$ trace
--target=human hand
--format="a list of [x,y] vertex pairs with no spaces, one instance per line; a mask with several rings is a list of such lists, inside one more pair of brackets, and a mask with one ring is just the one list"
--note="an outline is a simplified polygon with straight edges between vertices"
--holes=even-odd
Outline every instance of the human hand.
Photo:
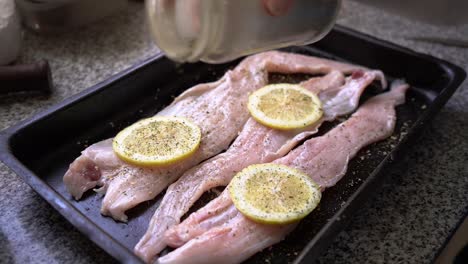
[[292,6],[294,1],[295,0],[261,0],[264,7],[268,14],[272,16],[280,16],[286,14]]

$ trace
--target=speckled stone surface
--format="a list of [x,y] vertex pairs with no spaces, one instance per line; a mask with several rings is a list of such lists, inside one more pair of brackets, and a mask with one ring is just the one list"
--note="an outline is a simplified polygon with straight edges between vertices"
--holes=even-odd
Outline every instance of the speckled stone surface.
[[[466,81],[426,130],[420,141],[408,152],[406,160],[389,173],[385,185],[378,192],[353,218],[350,225],[342,232],[319,260],[320,263],[427,263],[431,261],[449,233],[468,209],[468,85]],[[126,11],[87,28],[56,37],[43,37],[26,32],[20,61],[26,62],[46,58],[51,63],[56,91],[51,98],[0,98],[0,130],[5,128],[78,92],[156,53],[157,49],[151,43],[145,30],[142,3],[131,2]],[[107,263],[115,261],[83,236],[56,212],[17,176],[0,162],[0,263]],[[468,25],[454,28],[448,28],[425,25],[389,14],[360,4],[345,2],[339,23],[410,48],[454,62],[468,70],[468,49],[450,47],[434,44],[411,41],[407,37],[420,36],[438,36],[468,39]]]

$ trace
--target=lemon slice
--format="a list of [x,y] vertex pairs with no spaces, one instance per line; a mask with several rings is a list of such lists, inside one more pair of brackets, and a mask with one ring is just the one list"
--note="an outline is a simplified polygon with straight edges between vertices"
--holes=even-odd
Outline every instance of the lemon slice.
[[247,167],[235,175],[228,188],[232,200],[237,209],[247,217],[257,222],[269,224],[285,224],[295,222],[303,218],[316,208],[321,198],[321,194],[320,187],[309,177],[300,171],[287,166],[275,164],[259,164]]
[[323,114],[321,101],[315,94],[298,85],[288,84],[272,84],[264,87],[256,91],[249,96],[248,109],[255,120],[264,125],[273,128],[286,130],[305,127],[312,124],[321,118]]
[[157,116],[142,120],[126,128],[116,135],[113,141],[113,148],[118,157],[131,164],[147,166],[160,165],[167,165],[188,157],[196,151],[201,141],[201,132],[198,126],[186,119],[177,117],[170,117]]

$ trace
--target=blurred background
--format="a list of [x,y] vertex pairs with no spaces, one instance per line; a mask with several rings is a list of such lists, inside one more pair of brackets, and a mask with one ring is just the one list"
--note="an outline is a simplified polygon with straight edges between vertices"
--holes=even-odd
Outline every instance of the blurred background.
[[[354,217],[350,226],[342,233],[319,261],[323,263],[356,263],[373,262],[377,263],[398,262],[419,263],[423,260],[433,259],[447,238],[466,213],[468,206],[468,168],[466,164],[468,145],[466,138],[468,127],[468,86],[466,80],[442,111],[429,126],[428,130],[419,143],[408,155],[408,161],[403,162],[400,168],[394,171],[386,184],[372,202],[365,205],[361,212]],[[15,65],[36,63],[46,59],[50,66],[53,89],[51,94],[31,97],[25,94],[0,96],[0,131],[46,108],[158,53],[158,49],[151,40],[145,21],[144,5],[142,1],[114,1],[118,8],[109,11],[106,17],[90,24],[57,34],[44,34],[35,32],[34,26],[22,33],[21,47],[14,61]],[[0,207],[2,211],[0,219],[0,262],[30,263],[35,262],[62,263],[105,263],[114,261],[77,231],[24,183],[21,179],[0,163]],[[358,0],[360,2],[344,1],[337,23],[394,43],[453,62],[468,70],[468,25],[457,15],[452,17],[454,21],[441,21],[437,15],[427,12],[423,20],[434,18],[438,25],[430,24],[402,16],[393,7],[406,1],[383,1],[377,7],[375,1]],[[400,208],[409,198],[420,205],[417,209],[401,211]],[[435,196],[422,199],[418,194],[418,187]],[[449,12],[466,11],[467,1],[455,1],[463,4]],[[14,53],[15,47],[0,43],[0,47]],[[411,17],[420,16],[414,14],[412,9],[406,9]],[[418,5],[415,9],[427,10],[424,6]],[[0,13],[0,29],[4,24]],[[71,15],[64,10],[63,16]],[[0,0],[0,11],[4,3]]]

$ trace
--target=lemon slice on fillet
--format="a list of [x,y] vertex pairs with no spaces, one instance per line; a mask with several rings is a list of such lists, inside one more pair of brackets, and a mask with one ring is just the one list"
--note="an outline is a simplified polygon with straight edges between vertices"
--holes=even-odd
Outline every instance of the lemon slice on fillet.
[[320,187],[310,177],[298,170],[287,166],[276,164],[259,164],[247,167],[235,175],[228,188],[232,200],[237,209],[243,214],[254,221],[267,224],[285,224],[298,221],[303,218],[316,208],[321,198],[321,194]]
[[285,130],[305,127],[312,124],[321,118],[323,114],[321,101],[315,94],[298,85],[288,84],[272,84],[264,87],[256,91],[249,96],[248,109],[255,120],[264,125],[272,128]]
[[139,121],[121,131],[113,140],[113,148],[118,157],[127,162],[132,164],[146,166],[167,165],[183,159],[194,153],[197,149],[201,140],[201,130],[197,125],[186,119],[177,117],[170,117],[157,116]]

